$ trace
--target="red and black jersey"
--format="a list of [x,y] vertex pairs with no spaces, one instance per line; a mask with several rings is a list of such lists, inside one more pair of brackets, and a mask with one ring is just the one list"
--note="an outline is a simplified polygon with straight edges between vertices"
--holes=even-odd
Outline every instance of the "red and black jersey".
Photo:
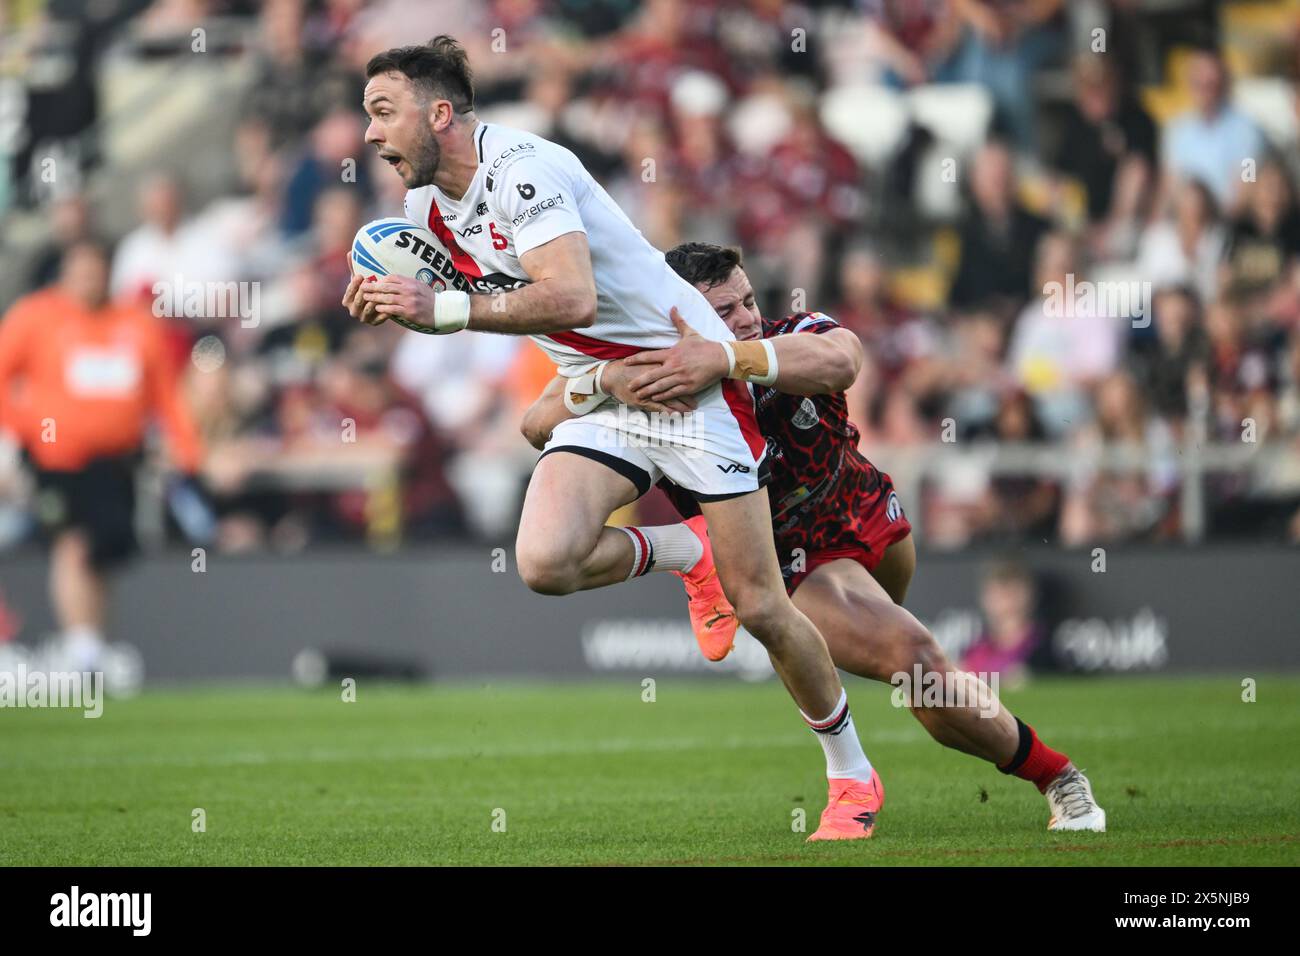
[[[859,432],[850,420],[845,396],[843,392],[813,396],[790,395],[768,387],[754,386],[758,426],[766,441],[770,480],[768,487],[776,549],[788,583],[797,580],[802,568],[817,555],[856,555],[872,568],[885,548],[911,531],[890,479],[858,451]],[[832,317],[820,312],[799,312],[776,321],[763,321],[763,338],[792,334],[821,334],[840,326]],[[699,511],[693,500],[666,481],[661,484],[671,501],[686,517]]]
[[[777,551],[784,565],[797,548],[805,553],[844,546],[861,539],[857,527],[857,513],[871,507],[883,487],[879,470],[857,450],[859,432],[849,419],[847,402],[843,392],[813,396],[786,395],[771,388],[755,386],[755,400],[759,427],[767,442],[772,481],[768,486]],[[841,326],[824,312],[797,313],[778,320],[763,320],[763,338],[792,334],[821,334]]]

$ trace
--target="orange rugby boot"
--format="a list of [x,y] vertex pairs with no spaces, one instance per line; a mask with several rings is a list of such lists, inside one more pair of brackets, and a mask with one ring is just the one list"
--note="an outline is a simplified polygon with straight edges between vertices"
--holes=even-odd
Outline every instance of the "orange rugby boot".
[[689,602],[689,614],[693,630],[702,653],[710,661],[722,661],[733,648],[738,622],[733,606],[725,596],[716,572],[705,518],[700,514],[684,522],[703,544],[703,554],[699,561],[687,572],[673,572],[683,579]]
[[861,839],[872,837],[877,816],[883,806],[884,794],[883,785],[877,772],[873,769],[870,781],[865,783],[855,779],[829,779],[829,802],[822,814],[819,827],[806,841]]

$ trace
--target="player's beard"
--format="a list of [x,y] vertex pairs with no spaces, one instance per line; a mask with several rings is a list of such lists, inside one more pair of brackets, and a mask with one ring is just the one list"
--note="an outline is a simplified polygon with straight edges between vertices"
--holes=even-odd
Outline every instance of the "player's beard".
[[409,190],[432,184],[437,171],[440,165],[441,153],[440,145],[430,129],[425,125],[421,125],[419,135],[420,139],[405,157],[410,167],[410,173],[404,182]]

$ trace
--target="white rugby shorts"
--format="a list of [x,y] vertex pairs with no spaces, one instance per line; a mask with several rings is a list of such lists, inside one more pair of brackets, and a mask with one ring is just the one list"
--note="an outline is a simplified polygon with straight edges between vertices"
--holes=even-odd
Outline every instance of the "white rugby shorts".
[[698,501],[722,500],[753,492],[767,483],[766,441],[759,432],[750,385],[739,380],[725,379],[695,396],[697,409],[678,415],[653,415],[611,402],[584,416],[563,421],[554,430],[541,455],[562,451],[578,454],[607,465],[633,482],[640,497],[663,476],[694,495]]

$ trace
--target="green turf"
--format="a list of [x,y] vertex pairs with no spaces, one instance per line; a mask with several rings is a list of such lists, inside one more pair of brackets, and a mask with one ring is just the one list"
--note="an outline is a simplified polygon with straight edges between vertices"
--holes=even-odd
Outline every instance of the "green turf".
[[[656,702],[643,703],[640,680],[597,684],[394,687],[359,685],[356,703],[343,703],[337,693],[264,688],[153,691],[131,701],[110,701],[98,721],[68,711],[0,709],[0,864],[817,864],[1144,865],[1293,864],[1300,862],[1297,745],[1300,734],[1300,677],[1259,677],[1258,703],[1242,703],[1238,677],[1045,681],[1006,696],[1008,704],[1087,771],[1108,814],[1110,833],[1048,834],[1045,802],[1032,786],[932,743],[908,713],[890,707],[886,688],[854,680],[849,686],[858,727],[886,785],[887,801],[873,840],[808,846],[790,824],[801,808],[814,828],[826,794],[820,752],[779,686],[658,679]],[[192,809],[206,810],[206,833],[191,830]],[[505,833],[492,829],[496,809],[505,810]]]

